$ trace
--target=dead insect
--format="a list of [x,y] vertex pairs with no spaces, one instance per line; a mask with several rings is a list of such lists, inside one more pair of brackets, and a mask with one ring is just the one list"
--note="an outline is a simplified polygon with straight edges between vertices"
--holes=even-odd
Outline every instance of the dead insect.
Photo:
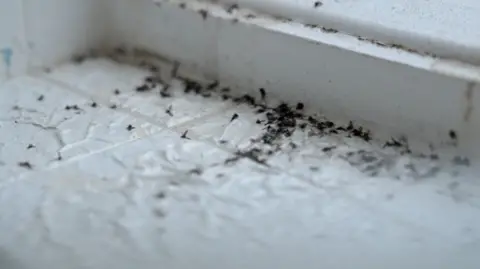
[[259,119],[257,119],[256,122],[256,124],[261,124],[263,122]]
[[93,108],[96,108],[98,106],[96,102],[93,102],[89,105]]
[[158,199],[163,199],[167,196],[166,195],[164,192],[160,192],[158,193],[154,196]]
[[449,132],[449,136],[452,140],[456,140],[457,139],[457,135],[455,131],[454,130],[450,130]]
[[132,125],[130,124],[125,128],[129,131],[131,131],[135,129],[136,128]]
[[160,96],[164,98],[168,98],[172,96],[171,95],[169,92],[165,91],[161,91],[160,94]]
[[240,116],[236,113],[234,113],[231,118],[230,122],[231,122],[238,118]]
[[252,19],[257,17],[253,14],[250,14],[246,15],[247,20],[248,19]]
[[113,109],[117,109],[117,105],[113,104],[109,106],[111,107],[109,108]]
[[317,0],[314,4],[314,7],[317,8],[322,6],[324,4],[322,2],[318,1]]
[[219,143],[223,145],[228,143],[228,141],[226,140],[219,140]]
[[29,144],[27,147],[27,149],[31,149],[36,147],[32,144]]
[[233,4],[227,8],[227,12],[230,13],[231,13],[237,9],[238,9],[238,4]]
[[218,88],[219,82],[217,81],[212,82],[211,84],[207,85],[207,90],[212,90],[216,88],[217,86]]
[[167,114],[172,117],[173,117],[172,108],[171,104],[166,110],[165,113],[166,111],[166,115]]
[[19,167],[24,168],[29,170],[33,169],[33,165],[28,162],[29,161],[25,161],[23,162],[19,162],[18,165]]
[[115,89],[114,92],[115,95],[119,95],[120,94],[120,90],[119,89]]
[[338,147],[334,146],[331,146],[329,147],[325,147],[321,150],[324,152],[330,152]]
[[83,63],[86,59],[86,56],[84,55],[76,55],[74,56],[73,56],[72,60],[75,64],[79,64]]
[[44,95],[40,95],[37,99],[37,101],[41,101],[40,102],[44,100]]
[[297,110],[302,110],[304,108],[304,104],[302,103],[298,103],[296,107]]
[[184,130],[184,132],[181,136],[182,139],[191,139],[187,137],[188,131],[187,129],[185,132]]
[[146,84],[139,86],[136,88],[137,93],[138,92],[145,92],[150,90],[151,89],[147,86],[149,85],[144,85]]
[[206,20],[208,15],[208,11],[203,9],[199,10],[198,13],[202,16],[203,20]]
[[260,88],[259,90],[261,97],[262,100],[265,100],[266,96],[266,92],[264,88]]
[[196,168],[189,171],[190,174],[198,175],[201,175],[203,172],[204,171],[200,168]]

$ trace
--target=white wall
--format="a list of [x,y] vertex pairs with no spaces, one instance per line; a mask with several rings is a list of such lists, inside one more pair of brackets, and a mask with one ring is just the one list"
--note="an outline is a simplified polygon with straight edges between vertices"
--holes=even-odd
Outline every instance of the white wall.
[[[39,0],[2,0],[0,4],[0,53],[0,80],[10,76],[18,75],[38,68],[52,65],[69,59],[73,54],[83,52],[89,49],[101,46],[108,28],[109,19],[106,12],[107,0]],[[10,62],[4,57],[10,55]]]

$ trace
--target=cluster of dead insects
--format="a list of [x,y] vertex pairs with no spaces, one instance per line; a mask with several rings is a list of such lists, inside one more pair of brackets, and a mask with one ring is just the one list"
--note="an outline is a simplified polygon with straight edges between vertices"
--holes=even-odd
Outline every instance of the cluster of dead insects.
[[[229,159],[224,163],[230,163],[242,158],[248,158],[260,164],[266,164],[266,157],[272,155],[276,152],[281,151],[280,145],[287,138],[292,136],[295,131],[308,131],[309,136],[341,135],[341,134],[347,137],[360,139],[366,142],[371,142],[372,138],[370,131],[360,126],[355,125],[351,120],[347,125],[338,125],[327,119],[321,119],[304,114],[304,103],[299,103],[294,106],[283,103],[274,107],[265,106],[267,95],[265,88],[259,88],[259,99],[249,94],[237,95],[231,94],[230,89],[226,87],[221,88],[218,81],[214,81],[208,84],[202,83],[190,78],[173,76],[184,83],[184,92],[187,94],[193,94],[207,98],[211,97],[215,95],[219,96],[225,101],[229,101],[238,104],[245,104],[253,108],[258,114],[264,116],[256,119],[256,124],[260,124],[264,126],[264,132],[256,139],[252,140],[254,146],[248,150],[240,151],[236,152],[235,157]],[[164,83],[159,77],[153,76],[147,76],[143,84],[136,89],[137,93],[151,90],[160,84],[165,85],[162,89],[160,93],[162,97],[171,97],[169,84]],[[399,138],[392,138],[384,144],[385,148],[393,148],[402,155],[411,153],[407,139],[404,136]],[[423,157],[438,160],[438,155],[434,154],[426,155],[421,154],[415,157]],[[323,148],[323,152],[330,153],[337,148],[334,146]],[[452,140],[456,140],[456,134],[452,131],[448,134]],[[236,113],[231,116],[231,122],[240,117]],[[365,155],[360,149],[358,152],[352,151],[351,154]],[[188,130],[182,134],[182,138],[188,139],[187,135]],[[295,144],[290,141],[291,148],[296,148]],[[166,111],[167,115],[171,113],[170,106]],[[461,163],[467,163],[469,162],[462,159]],[[369,156],[361,159],[369,159]],[[456,158],[457,163],[459,158]]]

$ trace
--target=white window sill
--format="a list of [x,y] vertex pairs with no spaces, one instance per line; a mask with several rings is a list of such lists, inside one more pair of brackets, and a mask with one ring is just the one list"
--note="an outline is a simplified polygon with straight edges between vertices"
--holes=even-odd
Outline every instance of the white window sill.
[[388,0],[322,0],[320,6],[314,7],[315,0],[217,0],[229,4],[237,3],[241,7],[251,8],[267,13],[295,19],[306,23],[319,25],[383,43],[400,45],[412,49],[430,53],[438,56],[476,64],[480,64],[480,32],[477,28],[480,24],[480,2],[475,0]]

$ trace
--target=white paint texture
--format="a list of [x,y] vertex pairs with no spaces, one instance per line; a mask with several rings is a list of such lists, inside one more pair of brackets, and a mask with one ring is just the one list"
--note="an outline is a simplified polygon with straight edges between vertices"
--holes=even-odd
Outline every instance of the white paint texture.
[[[208,98],[183,93],[181,84],[173,83],[173,98],[161,98],[156,91],[139,93],[134,90],[148,73],[135,67],[120,65],[108,60],[92,60],[79,65],[64,65],[47,74],[13,79],[0,88],[2,114],[0,160],[0,230],[9,232],[0,233],[0,260],[3,268],[159,268],[291,268],[402,268],[411,267],[430,268],[477,268],[480,234],[479,187],[475,174],[476,168],[451,165],[447,154],[437,161],[400,155],[382,147],[379,140],[368,143],[341,135],[311,136],[308,129],[298,131],[280,144],[283,150],[268,158],[266,167],[246,158],[224,165],[237,150],[252,147],[251,139],[264,132],[255,121],[265,117],[246,105],[233,105],[216,97]],[[367,165],[380,162],[387,164],[372,178]],[[369,153],[359,159],[346,153],[359,150]],[[17,165],[25,160],[32,164],[32,170]],[[336,146],[336,150],[327,153],[322,148]],[[189,130],[187,140],[180,137],[184,130]],[[165,112],[171,106],[172,116]],[[76,104],[79,109],[66,109]],[[234,113],[240,116],[231,122]],[[135,129],[126,130],[130,123]],[[115,103],[118,109],[108,108]]]
[[[296,22],[284,22],[244,8],[228,13],[222,5],[188,0],[184,8],[180,1],[123,0],[59,1],[7,1],[0,2],[0,115],[0,268],[9,268],[233,268],[478,268],[480,245],[479,195],[476,159],[472,159],[470,168],[452,164],[451,155],[459,152],[472,157],[479,156],[480,112],[477,108],[480,76],[478,66],[412,53],[399,48],[384,47],[327,29],[310,28]],[[183,67],[229,86],[236,92],[247,91],[258,97],[258,88],[266,87],[270,100],[277,98],[294,103],[302,100],[309,109],[339,119],[355,119],[376,131],[372,144],[339,135],[313,136],[300,130],[280,144],[281,150],[268,158],[268,168],[245,157],[230,165],[223,164],[239,150],[248,149],[263,130],[255,121],[267,117],[255,113],[250,107],[223,101],[221,97],[206,98],[182,93],[182,82],[172,81],[175,97],[160,99],[158,92],[137,93],[133,90],[148,72],[107,60],[90,60],[78,65],[68,64],[53,68],[50,74],[39,70],[65,61],[75,53],[121,45],[147,49],[181,62]],[[421,1],[405,3],[398,1],[325,1],[318,13],[306,13],[307,1],[289,1],[273,9],[272,1],[239,1],[254,9],[287,15],[312,23],[346,27],[388,43],[392,37],[442,55],[454,51],[454,59],[477,61],[478,34],[472,26],[454,32],[452,27],[475,25],[477,4]],[[434,160],[402,155],[383,147],[384,129],[444,146],[451,128],[457,132],[458,146]],[[411,140],[414,150],[429,152],[426,143]],[[11,63],[5,63],[4,52],[12,51]],[[371,166],[381,167],[372,178]],[[361,150],[368,155],[348,155]],[[160,69],[169,74],[171,65]],[[188,129],[188,139],[179,138]],[[335,146],[335,153],[323,150]],[[199,11],[207,11],[205,20]]]

